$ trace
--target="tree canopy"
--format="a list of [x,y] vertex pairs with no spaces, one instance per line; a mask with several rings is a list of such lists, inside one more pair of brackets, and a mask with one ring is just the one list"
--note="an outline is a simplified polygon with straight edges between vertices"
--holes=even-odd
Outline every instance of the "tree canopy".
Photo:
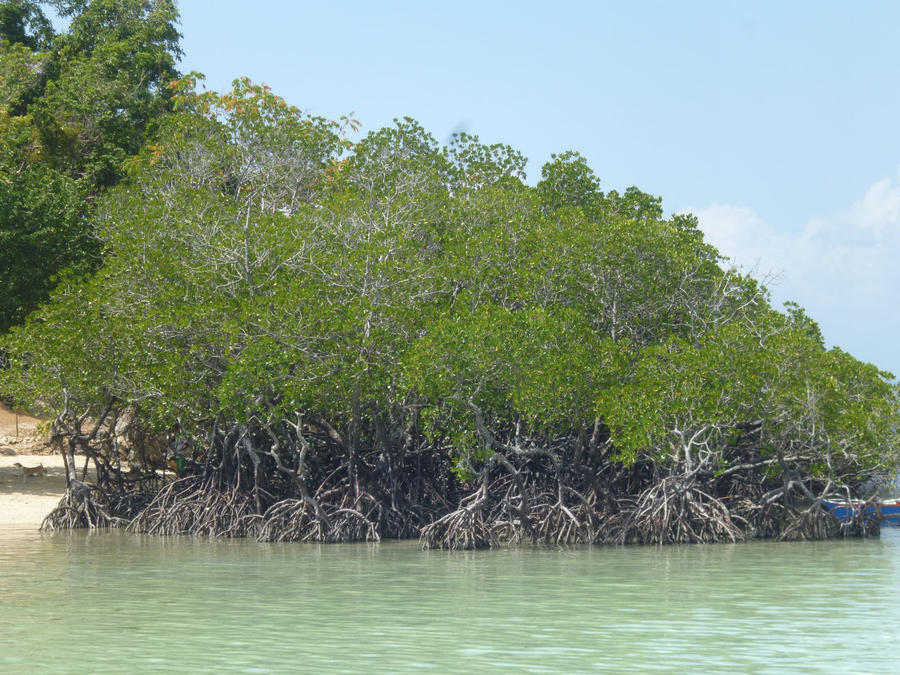
[[[138,136],[94,136],[63,124],[75,108],[46,118],[46,139],[71,138],[74,160],[39,166],[60,182],[54,196],[104,182],[110,168],[127,166],[127,180],[102,194],[92,220],[105,263],[92,277],[69,280],[5,342],[11,358],[2,386],[56,414],[57,436],[92,456],[109,493],[125,494],[117,426],[125,418],[146,437],[167,433],[169,453],[187,467],[179,481],[144,492],[116,512],[146,531],[204,531],[275,538],[334,540],[421,533],[427,545],[456,547],[527,538],[563,541],[703,541],[777,535],[808,536],[813,511],[797,506],[895,474],[898,462],[898,389],[891,375],[824,344],[817,325],[796,304],[777,312],[759,282],[730,268],[688,215],[664,216],[660,199],[634,188],[606,193],[583,157],[571,151],[551,157],[534,188],[525,182],[525,159],[514,149],[460,133],[444,148],[415,121],[405,118],[349,144],[343,123],[307,115],[260,85],[241,78],[224,94],[199,89],[194,75],[173,85],[172,93],[129,101],[128,120],[148,120],[168,100],[174,109],[158,119],[155,138],[129,161],[94,138],[116,138],[113,148],[133,148]],[[68,3],[80,13],[60,53],[134,59],[120,38],[107,50],[84,26],[120,26],[119,3]],[[166,13],[141,45],[156,45],[141,72],[168,76],[174,36],[163,30],[173,18]],[[171,499],[196,505],[189,525],[172,519]],[[66,211],[53,200],[30,202],[63,219]],[[165,3],[135,3],[142,21]],[[61,83],[32,110],[42,110],[65,89]]]
[[63,275],[87,273],[99,264],[99,246],[90,224],[94,203],[103,190],[121,181],[128,161],[144,146],[159,116],[170,108],[170,94],[167,83],[178,76],[174,63],[179,55],[176,7],[172,0],[60,0],[50,4],[70,22],[67,29],[57,35],[39,3],[28,0],[0,1],[0,333],[19,322],[45,298]]

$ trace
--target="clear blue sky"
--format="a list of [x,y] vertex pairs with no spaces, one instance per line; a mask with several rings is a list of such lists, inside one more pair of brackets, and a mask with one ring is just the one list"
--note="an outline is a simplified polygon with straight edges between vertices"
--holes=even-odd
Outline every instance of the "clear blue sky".
[[895,260],[900,251],[900,3],[896,2],[584,2],[469,2],[307,2],[182,0],[183,70],[203,71],[211,88],[226,90],[234,77],[247,75],[308,112],[334,118],[352,111],[369,132],[405,115],[419,120],[440,142],[461,128],[487,141],[508,143],[529,156],[529,182],[535,181],[552,153],[574,148],[587,157],[606,190],[637,186],[661,197],[668,213],[689,210],[697,214],[710,240],[745,268],[778,277],[771,285],[775,301],[797,300],[820,324],[828,342],[900,375],[900,267]]

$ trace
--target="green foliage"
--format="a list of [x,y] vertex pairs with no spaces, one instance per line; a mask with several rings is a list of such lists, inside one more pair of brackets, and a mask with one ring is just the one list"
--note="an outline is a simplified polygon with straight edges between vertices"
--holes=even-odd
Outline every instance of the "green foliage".
[[463,132],[453,135],[450,145],[444,149],[444,155],[452,166],[452,184],[455,189],[484,187],[524,181],[527,159],[519,152],[507,145],[495,144],[488,146],[481,144],[477,136]]
[[599,189],[600,182],[588,165],[586,159],[576,152],[569,151],[558,155],[551,155],[551,161],[542,166],[542,179],[537,186],[537,190],[544,204],[551,209],[566,207],[576,207],[584,209],[590,209],[603,199],[603,194]]
[[32,123],[30,116],[26,116],[27,108],[43,87],[48,59],[46,54],[33,51],[22,44],[9,42],[0,40],[0,116],[3,126],[0,138],[7,160],[10,153],[21,147],[28,147]]
[[122,180],[127,163],[142,148],[161,114],[170,108],[170,94],[166,84],[177,75],[174,64],[178,55],[177,10],[170,0],[101,0],[53,3],[71,21],[66,31],[55,35],[39,4],[22,0],[9,0],[0,4],[0,243],[0,274],[4,283],[0,288],[0,332],[19,322],[46,297],[61,275],[94,270],[99,262],[98,243],[91,230],[89,215],[100,192]]
[[[0,179],[0,202],[4,207],[0,212],[0,332],[21,321],[29,311],[45,298],[57,282],[56,275],[64,271],[82,273],[90,266],[90,256],[96,249],[95,242],[86,233],[83,187],[68,176],[44,165],[36,164]],[[48,268],[56,272],[48,276]]]
[[616,191],[612,191],[606,195],[607,206],[612,212],[621,215],[625,215],[636,220],[646,222],[661,218],[663,213],[661,202],[661,198],[646,194],[633,186],[626,189],[624,195],[619,195]]
[[29,0],[3,0],[0,4],[0,42],[6,41],[12,44],[21,44],[31,50],[41,49],[49,42],[53,35],[52,25],[41,9],[40,4]]
[[[484,144],[464,133],[443,149],[415,120],[402,119],[349,147],[338,123],[303,114],[267,89],[242,78],[225,94],[198,89],[196,75],[173,84],[170,113],[159,119],[157,138],[128,161],[128,180],[104,194],[91,221],[103,247],[104,265],[92,279],[68,278],[50,302],[7,340],[12,366],[2,375],[4,388],[53,407],[98,411],[111,402],[133,405],[145,426],[203,437],[213,424],[320,418],[336,429],[347,452],[399,452],[416,433],[452,460],[461,479],[473,478],[499,452],[564,436],[608,438],[611,454],[624,464],[649,463],[661,471],[727,471],[731,463],[751,455],[772,478],[791,467],[834,478],[889,471],[898,463],[898,392],[889,375],[838,350],[826,350],[818,327],[797,305],[776,313],[759,283],[734,271],[704,239],[693,216],[663,217],[660,199],[633,189],[605,194],[583,157],[571,152],[552,157],[535,188],[524,184],[524,158],[508,146]],[[53,185],[46,198],[22,202],[77,230],[84,213],[67,209],[81,183],[56,164],[22,173],[4,199]],[[74,28],[68,44],[74,53],[100,49],[83,26],[104,26],[104,3],[90,4],[99,13]],[[15,153],[37,142],[26,121],[7,122]],[[76,151],[94,166],[106,166],[100,155]],[[12,70],[30,72],[22,50]],[[171,54],[171,43],[149,41]]]
[[123,162],[138,151],[145,141],[148,125],[168,107],[168,82],[177,76],[174,64],[180,53],[176,24],[178,17],[174,2],[167,0],[93,0],[89,2],[60,3],[63,13],[72,17],[68,30],[56,38],[51,66],[54,75],[31,110],[45,151],[57,167],[88,180],[92,187],[103,187],[116,183],[122,175]]

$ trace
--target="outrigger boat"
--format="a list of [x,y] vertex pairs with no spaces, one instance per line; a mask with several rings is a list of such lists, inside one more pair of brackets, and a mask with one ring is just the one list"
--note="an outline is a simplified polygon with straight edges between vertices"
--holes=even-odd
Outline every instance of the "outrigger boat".
[[880,519],[885,523],[900,526],[900,498],[866,501],[857,499],[845,500],[823,500],[823,505],[842,522],[846,522],[857,515],[861,510],[865,508],[865,518]]

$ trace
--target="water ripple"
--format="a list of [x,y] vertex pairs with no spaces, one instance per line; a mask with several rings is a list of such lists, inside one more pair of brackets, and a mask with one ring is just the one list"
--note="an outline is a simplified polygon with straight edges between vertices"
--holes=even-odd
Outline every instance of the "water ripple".
[[0,671],[81,672],[89,671],[186,672],[209,671],[259,673],[303,670],[353,673],[439,671],[446,672],[499,671],[544,673],[611,672],[881,673],[897,671],[900,642],[900,531],[887,529],[880,540],[572,550],[530,548],[472,552],[420,551],[414,542],[325,546],[81,533],[50,535],[0,530]]

